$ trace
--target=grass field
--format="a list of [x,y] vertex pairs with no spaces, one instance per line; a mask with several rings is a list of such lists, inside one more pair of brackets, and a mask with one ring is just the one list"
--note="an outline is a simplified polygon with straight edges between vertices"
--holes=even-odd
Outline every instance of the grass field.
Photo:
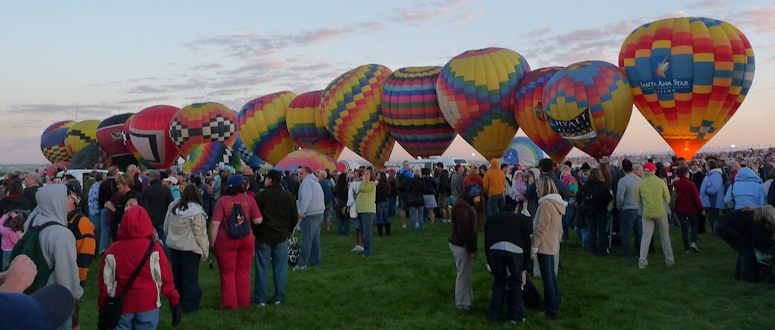
[[[464,312],[454,309],[454,261],[447,244],[450,225],[436,224],[419,233],[394,228],[392,237],[374,237],[374,256],[366,257],[349,251],[355,243],[353,237],[337,237],[334,231],[322,233],[323,264],[305,271],[288,273],[287,304],[232,311],[218,311],[220,299],[217,269],[210,269],[202,263],[200,278],[204,293],[201,311],[185,315],[179,329],[238,329],[261,328],[289,329],[348,328],[401,328],[408,329],[431,328],[437,329],[499,327],[599,329],[604,328],[651,328],[712,329],[716,328],[775,329],[775,286],[732,281],[735,254],[725,243],[709,234],[700,235],[701,253],[686,255],[681,247],[679,229],[670,228],[677,265],[665,267],[660,248],[649,258],[650,268],[638,271],[636,258],[624,259],[618,250],[610,257],[596,257],[581,248],[576,236],[561,248],[561,261],[564,268],[559,275],[563,301],[560,317],[551,321],[544,318],[541,312],[528,310],[526,323],[517,326],[506,323],[493,324],[486,317],[491,291],[491,276],[486,270],[483,255],[477,258],[473,274],[474,309]],[[95,261],[81,307],[83,329],[96,328],[97,313],[95,280],[98,263]],[[162,310],[160,328],[170,328],[170,311],[165,301]],[[541,291],[541,279],[532,278]]]

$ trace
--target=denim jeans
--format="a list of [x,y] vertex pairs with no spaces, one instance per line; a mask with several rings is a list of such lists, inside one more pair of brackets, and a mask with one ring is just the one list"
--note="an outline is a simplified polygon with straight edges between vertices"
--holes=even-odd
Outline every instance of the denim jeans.
[[575,215],[575,205],[571,204],[569,204],[566,208],[566,212],[562,220],[562,225],[563,229],[562,240],[565,241],[569,239],[569,228],[572,223],[573,220]]
[[396,216],[397,198],[397,196],[391,196],[389,197],[388,198],[388,217],[392,217]]
[[374,213],[358,213],[360,221],[360,228],[362,235],[363,247],[364,249],[363,254],[367,256],[372,255],[372,224],[374,221],[376,214]]
[[[638,210],[634,209],[619,210],[619,218],[620,232],[622,239],[623,254],[627,257],[632,256],[640,256],[640,245],[642,234],[642,223],[638,214]],[[635,253],[633,253],[633,243],[635,247]],[[635,235],[633,241],[633,234]]]
[[[97,211],[93,213],[89,213],[88,217],[90,221],[94,225],[95,247],[96,248],[100,247],[101,233],[101,213],[98,209]],[[95,251],[98,253],[99,251],[100,250]]]
[[302,241],[301,251],[298,266],[306,266],[307,264],[316,265],[320,264],[322,257],[320,239],[320,231],[324,215],[322,214],[309,215],[305,216],[300,222]]
[[537,256],[544,288],[544,297],[545,313],[550,316],[555,316],[559,314],[561,302],[561,295],[558,281],[556,273],[554,271],[554,255],[550,255],[538,254]]
[[0,271],[4,271],[9,267],[10,263],[10,259],[12,252],[12,250],[8,250],[10,251],[2,251],[2,265],[0,265]]
[[115,329],[120,330],[156,330],[159,322],[159,308],[147,312],[127,313],[122,314],[118,324]]
[[388,212],[389,202],[385,201],[383,202],[377,203],[376,224],[381,225],[387,224],[388,220]]
[[715,223],[718,218],[719,220],[720,214],[720,209],[716,208],[705,208],[706,217],[711,229],[712,233],[716,234],[715,227]]
[[111,236],[110,212],[107,208],[106,208],[102,208],[100,214],[100,219],[99,219],[101,231],[100,235],[98,251],[96,252],[104,252],[108,247]]
[[607,235],[606,231],[607,227],[607,214],[588,214],[587,218],[589,234],[589,247],[592,252],[597,255],[605,255],[607,248]]
[[[680,222],[682,238],[684,250],[690,250],[690,243],[697,243],[698,227],[698,222],[699,214],[685,214],[679,213],[677,215]],[[691,226],[691,231],[689,234],[689,226]],[[691,235],[691,237],[688,236]]]
[[505,197],[502,195],[493,195],[487,197],[486,210],[486,214],[488,217],[493,215],[499,212],[503,207],[505,203]]
[[521,278],[523,259],[523,254],[497,250],[490,250],[489,257],[489,264],[493,275],[492,296],[489,311],[489,319],[493,321],[500,321],[504,302],[507,307],[506,312],[508,320],[521,321],[524,317],[524,309],[521,285]]
[[337,235],[342,236],[349,236],[350,232],[350,222],[349,215],[344,212],[343,213],[343,209],[346,205],[346,199],[340,198],[336,198],[335,208],[335,213],[337,217],[338,221],[337,231]]
[[424,221],[423,214],[421,213],[424,208],[422,207],[410,207],[409,210],[411,221],[411,225],[413,230],[423,230],[424,228]]
[[174,249],[169,249],[170,261],[175,286],[180,294],[180,304],[184,312],[192,312],[198,310],[202,295],[202,290],[199,284],[199,267],[201,260],[201,255],[190,251],[182,251]]
[[162,244],[166,251],[167,244],[166,243],[166,233],[164,232],[164,228],[163,224],[159,224],[161,225],[154,225],[154,228]]
[[254,304],[267,303],[268,298],[267,292],[269,267],[271,262],[274,286],[274,301],[284,303],[286,298],[285,289],[287,281],[288,267],[288,240],[275,244],[270,244],[255,242],[255,273],[254,288],[252,300]]

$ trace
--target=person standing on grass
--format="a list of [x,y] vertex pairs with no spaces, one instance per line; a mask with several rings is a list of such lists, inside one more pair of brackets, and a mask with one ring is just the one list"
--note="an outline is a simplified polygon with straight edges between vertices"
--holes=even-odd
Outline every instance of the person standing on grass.
[[322,260],[322,256],[320,240],[320,231],[322,224],[325,210],[324,195],[317,178],[309,167],[304,167],[299,169],[298,173],[302,180],[299,188],[297,205],[302,235],[302,242],[300,260],[293,270],[304,270],[308,264],[315,266],[320,264]]
[[591,170],[586,183],[582,187],[578,193],[582,203],[583,212],[589,237],[589,247],[593,254],[599,256],[603,256],[607,255],[607,235],[606,231],[608,215],[608,211],[607,207],[609,203],[613,199],[610,191],[602,176],[600,169],[596,168]]
[[255,225],[260,225],[264,219],[254,199],[245,193],[243,185],[243,175],[231,175],[227,180],[224,193],[216,203],[210,226],[211,245],[217,259],[220,273],[221,301],[221,309],[233,309],[250,307],[250,266],[255,247],[253,234],[251,233],[241,238],[234,238],[229,235],[226,222],[230,219],[235,204],[240,204],[244,213],[245,221],[250,221]]
[[410,182],[406,197],[410,215],[412,230],[415,231],[420,230],[420,231],[424,230],[424,222],[423,209],[425,205],[424,195],[425,185],[420,170],[415,170],[413,173],[413,177]]
[[263,214],[264,220],[261,225],[251,227],[256,238],[255,247],[256,253],[254,289],[252,299],[254,304],[265,306],[268,301],[268,281],[269,267],[271,262],[274,285],[274,294],[273,298],[275,304],[284,304],[286,300],[285,288],[287,283],[288,265],[288,239],[292,234],[299,218],[296,201],[290,193],[284,190],[281,185],[282,180],[281,173],[275,170],[270,170],[264,180],[265,188],[256,195],[256,201]]
[[370,256],[372,253],[372,224],[376,216],[377,211],[376,200],[377,183],[372,180],[373,172],[370,170],[365,170],[362,177],[362,181],[359,186],[356,198],[356,207],[360,223],[364,251],[363,252],[364,256]]
[[483,179],[483,187],[486,197],[487,195],[486,208],[486,215],[488,216],[497,213],[503,206],[505,202],[505,197],[504,197],[506,178],[505,180],[505,175],[499,167],[499,163],[497,159],[492,159],[490,162],[490,167],[486,172]]
[[529,218],[516,214],[514,208],[514,204],[507,204],[504,210],[488,218],[484,230],[485,250],[488,264],[493,275],[492,296],[488,316],[491,321],[500,321],[504,302],[507,306],[506,313],[508,319],[513,322],[523,322],[525,313],[522,293],[522,289],[526,283],[526,271],[529,259],[524,256],[530,244],[530,235],[532,231],[532,224]]
[[717,219],[714,230],[716,234],[738,253],[733,278],[737,281],[752,282],[752,283],[764,281],[770,284],[775,283],[775,279],[770,272],[769,266],[758,262],[759,257],[767,254],[771,255],[775,254],[775,243],[773,235],[775,228],[775,209],[770,204],[762,207],[754,208],[749,207],[731,212]]
[[571,174],[571,167],[567,165],[563,165],[561,169],[561,175],[560,180],[567,189],[568,194],[565,200],[568,204],[565,215],[563,217],[563,241],[568,241],[570,228],[575,215],[576,203],[575,198],[579,188],[578,180]]
[[183,312],[193,312],[199,309],[200,302],[202,295],[202,290],[199,284],[199,264],[208,258],[210,244],[207,235],[206,221],[207,217],[201,201],[199,190],[195,185],[186,185],[179,200],[170,204],[167,211],[164,223],[165,243],[169,249],[170,258],[175,285],[181,296],[181,304]]
[[337,236],[349,236],[350,232],[350,224],[349,217],[346,211],[348,196],[348,181],[346,172],[340,173],[334,189],[335,201],[335,210],[338,220],[338,225]]
[[319,183],[323,192],[325,209],[324,214],[324,221],[326,225],[326,231],[330,231],[331,221],[333,209],[334,195],[334,184],[328,178],[328,173],[323,170],[318,170],[317,176]]
[[[72,232],[75,239],[76,257],[76,263],[78,267],[80,285],[83,289],[85,285],[88,273],[90,269],[91,263],[95,255],[96,243],[94,233],[94,227],[88,218],[82,215],[80,211],[81,199],[81,188],[77,180],[70,180],[66,185],[68,193],[67,196],[67,227]],[[72,328],[76,329],[80,329],[80,315],[79,310],[80,304],[80,300],[76,300],[74,312],[72,316]]]
[[414,173],[410,167],[410,163],[408,161],[404,161],[402,167],[399,171],[396,179],[398,192],[399,204],[399,214],[402,225],[402,229],[406,229],[407,219],[407,213],[411,212],[411,208],[408,203],[408,195],[410,191],[411,182],[414,177]]
[[387,175],[383,172],[378,172],[378,177],[376,191],[377,215],[376,221],[379,236],[383,236],[383,228],[386,235],[390,237],[391,231],[390,232],[389,211],[389,189],[390,191]]
[[397,199],[399,194],[397,184],[397,180],[396,176],[395,171],[391,169],[392,170],[388,170],[387,180],[388,194],[388,213],[387,215],[389,219],[395,216],[397,211]]
[[95,236],[97,247],[97,251],[98,253],[104,250],[104,248],[101,249],[102,245],[101,238],[102,238],[101,207],[98,200],[99,196],[99,189],[102,182],[104,181],[105,177],[103,173],[98,172],[94,174],[95,181],[86,193],[87,197],[88,212],[88,216],[95,228]]
[[449,176],[448,171],[444,168],[444,164],[441,162],[437,162],[435,166],[435,173],[434,178],[436,186],[437,200],[437,207],[439,208],[440,214],[442,218],[442,223],[447,223],[449,219],[448,218],[448,206],[449,202],[448,199],[450,187]]
[[655,174],[656,166],[652,163],[647,163],[643,165],[644,175],[638,185],[636,192],[636,199],[643,209],[643,216],[642,221],[643,233],[641,241],[640,251],[639,268],[644,269],[648,264],[647,258],[652,237],[656,226],[658,228],[662,247],[666,264],[671,267],[675,263],[672,251],[669,235],[668,211],[669,209],[670,195],[666,182]]
[[[622,169],[625,174],[619,181],[617,185],[616,196],[616,205],[619,212],[619,222],[620,232],[622,239],[623,253],[625,257],[629,257],[633,255],[639,256],[641,238],[642,236],[642,223],[639,218],[639,205],[636,196],[636,192],[640,177],[635,174],[632,162],[625,158],[622,162]],[[634,233],[635,249],[633,254],[633,235]]]
[[714,229],[714,224],[720,215],[720,211],[724,209],[724,187],[723,170],[719,168],[715,159],[709,159],[706,164],[708,172],[704,178],[699,191],[700,195],[700,199],[705,210],[705,213],[712,232]]
[[360,221],[357,216],[357,212],[356,197],[359,186],[361,182],[361,176],[362,170],[354,170],[352,174],[352,180],[348,184],[347,210],[346,214],[349,220],[352,224],[352,227],[355,233],[355,239],[356,243],[351,252],[362,252],[363,248],[362,235],[360,229]]
[[[429,216],[430,224],[433,225],[435,224],[435,215],[434,210],[437,206],[435,194],[436,192],[436,186],[435,181],[431,173],[430,169],[424,168],[421,170],[422,178],[423,188],[422,190],[425,210]],[[421,213],[419,216],[424,219],[424,214]]]
[[156,231],[159,235],[160,241],[165,245],[164,226],[164,220],[169,206],[174,200],[172,193],[169,187],[165,186],[161,180],[161,173],[155,170],[150,172],[148,186],[141,191],[147,203],[147,210],[150,216]]
[[465,168],[460,164],[455,164],[453,172],[450,179],[450,191],[452,198],[453,196],[453,201],[462,196],[464,192],[464,186],[463,182],[465,177]]
[[725,204],[733,206],[736,211],[747,206],[752,207],[760,207],[767,204],[767,193],[762,186],[762,180],[755,171],[747,167],[742,167],[737,172],[733,182],[727,190],[724,199]]
[[477,253],[477,212],[474,205],[480,202],[484,192],[480,186],[476,184],[471,184],[466,186],[464,195],[457,199],[453,206],[452,213],[452,230],[448,239],[449,247],[454,257],[456,266],[455,299],[455,305],[458,310],[468,310],[472,307],[473,301],[473,296],[471,280],[473,262]]
[[540,176],[536,182],[536,191],[539,198],[539,205],[535,215],[533,239],[531,250],[531,258],[537,259],[544,287],[545,317],[556,318],[560,312],[561,296],[557,275],[555,258],[559,258],[561,234],[562,230],[562,220],[567,204],[559,193],[553,179],[548,176]]
[[[675,210],[681,225],[681,230],[684,250],[688,253],[692,251],[699,252],[697,241],[698,227],[699,219],[703,214],[704,210],[696,187],[689,177],[689,170],[687,166],[682,165],[677,168],[673,187],[676,193]],[[689,238],[689,226],[691,226],[691,244]]]

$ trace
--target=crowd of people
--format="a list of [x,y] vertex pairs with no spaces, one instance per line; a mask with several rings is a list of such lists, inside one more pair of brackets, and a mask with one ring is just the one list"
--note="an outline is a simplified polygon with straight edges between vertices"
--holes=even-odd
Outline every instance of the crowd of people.
[[[575,233],[583,246],[596,256],[606,257],[620,246],[622,257],[638,257],[637,268],[647,269],[653,234],[657,230],[666,265],[676,265],[669,234],[671,224],[680,227],[683,250],[688,254],[700,253],[699,234],[708,232],[721,238],[739,253],[733,278],[751,282],[775,282],[769,267],[775,252],[773,233],[775,226],[775,154],[768,153],[759,158],[720,159],[712,155],[688,161],[676,157],[665,163],[648,159],[600,159],[597,164],[556,164],[548,158],[540,161],[537,168],[504,165],[493,159],[489,165],[471,169],[459,164],[447,169],[442,162],[431,168],[415,169],[406,161],[400,169],[377,170],[364,167],[341,173],[304,167],[283,173],[273,170],[261,175],[246,167],[241,174],[227,168],[207,175],[186,175],[174,172],[144,171],[130,165],[123,174],[114,166],[105,173],[94,172],[82,181],[62,173],[49,179],[34,173],[7,175],[0,200],[0,228],[3,269],[23,268],[32,261],[36,273],[21,291],[34,292],[56,284],[72,294],[73,310],[59,325],[63,328],[79,328],[79,303],[93,258],[100,257],[97,281],[101,328],[153,328],[158,326],[162,295],[168,298],[174,325],[180,323],[183,314],[197,311],[204,293],[199,284],[199,266],[213,254],[218,266],[222,310],[285,303],[288,270],[299,271],[322,264],[321,229],[331,230],[333,222],[337,235],[354,237],[353,251],[367,257],[379,252],[372,235],[392,236],[392,219],[397,216],[401,230],[419,232],[436,223],[451,224],[448,244],[456,265],[454,305],[462,311],[472,308],[472,266],[479,250],[478,235],[484,231],[484,253],[493,281],[489,319],[522,322],[525,317],[523,291],[532,286],[526,274],[531,271],[543,281],[543,309],[548,319],[560,315],[562,297],[559,284],[560,248]],[[297,257],[293,257],[296,234],[302,237]],[[271,300],[268,291],[270,266],[274,285]],[[252,286],[250,279],[251,264],[255,269]]]

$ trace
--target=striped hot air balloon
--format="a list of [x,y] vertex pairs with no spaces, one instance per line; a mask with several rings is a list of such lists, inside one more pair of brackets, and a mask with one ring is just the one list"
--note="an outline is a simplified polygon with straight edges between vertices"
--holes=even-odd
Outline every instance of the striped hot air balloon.
[[321,152],[335,159],[339,157],[344,147],[342,143],[338,142],[327,129],[320,110],[320,99],[323,91],[321,90],[301,94],[294,98],[290,103],[286,119],[288,130],[292,139],[302,148],[316,150]]
[[71,157],[66,148],[65,143],[65,139],[67,136],[67,132],[74,122],[69,120],[65,120],[54,123],[45,129],[41,136],[41,141],[40,145],[41,151],[46,159],[53,164],[69,161]]
[[100,123],[100,120],[86,120],[73,123],[67,133],[67,137],[65,139],[65,146],[69,154],[73,157],[80,150],[88,145],[97,143],[96,136],[96,130]]
[[301,167],[310,167],[311,170],[316,171],[323,169],[328,169],[332,171],[336,171],[336,161],[329,156],[315,150],[304,149],[300,149],[289,154],[275,165],[274,169],[280,171],[294,171]]
[[240,170],[242,165],[240,157],[230,148],[223,143],[217,142],[208,142],[194,147],[189,154],[187,159],[182,166],[183,173],[197,174],[204,173],[216,169],[220,166],[228,165],[236,170]]
[[192,149],[201,144],[209,142],[219,142],[228,145],[232,144],[236,138],[237,122],[237,117],[234,112],[227,107],[221,104],[213,102],[208,102],[204,103],[195,103],[181,109],[176,113],[171,122],[169,128],[169,134],[178,151],[184,158]]
[[745,35],[734,26],[726,22],[714,19],[697,17],[683,17],[655,21],[639,27],[625,39],[619,55],[619,66],[625,69],[632,88],[635,104],[641,113],[670,146],[678,156],[690,159],[718,132],[738,109],[749,91],[753,80],[755,65],[753,49]]
[[296,95],[292,92],[284,91],[263,96],[250,101],[244,105],[238,116],[239,125],[238,130],[243,143],[249,150],[268,163],[275,164],[292,151],[296,149],[296,145],[291,138],[287,128],[286,118],[289,105],[291,101]]

